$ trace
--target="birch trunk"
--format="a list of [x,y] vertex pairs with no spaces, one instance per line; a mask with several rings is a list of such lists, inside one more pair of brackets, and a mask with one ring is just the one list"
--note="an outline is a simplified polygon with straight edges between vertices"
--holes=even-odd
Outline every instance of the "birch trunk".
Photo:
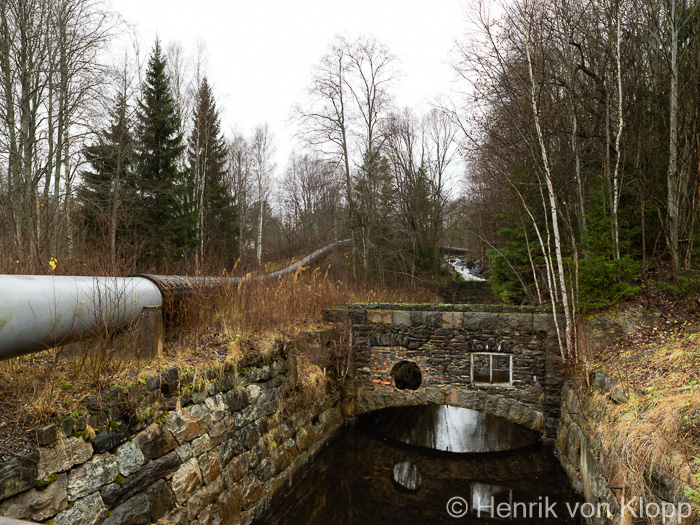
[[622,80],[621,61],[620,42],[621,38],[620,21],[620,0],[618,0],[616,16],[616,46],[617,78],[618,100],[618,127],[615,139],[616,160],[613,181],[613,194],[612,205],[613,227],[613,239],[615,259],[620,260],[619,233],[618,213],[621,189],[621,180],[619,172],[621,154],[620,147],[621,138],[624,126]]
[[[533,72],[529,41],[530,35],[530,29],[528,24],[525,41],[530,83],[531,103],[537,136],[541,153],[550,209],[557,265],[557,271],[559,280],[562,305],[564,310],[566,327],[566,334],[565,357],[570,357],[570,352],[572,348],[572,341],[571,320],[569,308],[569,302],[564,272],[558,217],[556,196],[554,190],[546,147],[540,123],[539,115],[535,93],[535,81]],[[557,320],[555,312],[554,316],[555,324]]]

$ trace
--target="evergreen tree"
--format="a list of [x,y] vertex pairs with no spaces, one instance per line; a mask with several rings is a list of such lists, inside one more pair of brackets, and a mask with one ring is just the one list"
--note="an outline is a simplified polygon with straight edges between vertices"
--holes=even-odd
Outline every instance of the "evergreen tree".
[[84,154],[90,168],[81,172],[83,182],[78,191],[79,199],[82,205],[88,240],[100,239],[106,234],[109,243],[111,263],[116,264],[117,241],[132,227],[131,213],[127,205],[134,202],[133,182],[135,163],[135,146],[126,91],[125,87],[117,96],[111,115],[111,122],[108,128],[100,133],[96,142],[85,148]]
[[196,105],[193,117],[193,130],[188,143],[188,162],[194,191],[190,200],[196,218],[199,256],[212,255],[226,263],[233,257],[235,249],[234,242],[236,214],[232,198],[224,180],[225,175],[227,151],[225,142],[220,129],[220,118],[210,86],[205,76],[197,94]]
[[138,225],[147,256],[159,258],[176,248],[181,252],[194,240],[194,223],[191,211],[185,204],[185,197],[190,191],[190,184],[186,176],[178,167],[178,160],[185,150],[179,116],[170,88],[166,68],[166,60],[162,53],[159,41],[157,41],[149,61],[138,109],[137,135],[139,140],[137,177],[136,184],[142,204]]

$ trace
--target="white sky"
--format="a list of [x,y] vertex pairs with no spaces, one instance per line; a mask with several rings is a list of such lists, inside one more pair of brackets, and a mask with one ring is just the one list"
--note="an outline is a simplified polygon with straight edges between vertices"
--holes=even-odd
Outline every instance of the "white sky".
[[179,42],[187,53],[194,53],[198,41],[205,42],[208,58],[207,73],[222,111],[222,128],[226,134],[234,126],[248,135],[257,124],[268,122],[277,140],[277,170],[284,168],[293,140],[288,119],[292,106],[303,99],[304,91],[310,82],[312,68],[326,52],[333,37],[338,33],[351,40],[361,35],[372,35],[387,45],[397,57],[402,75],[396,85],[398,105],[419,108],[440,94],[449,92],[452,74],[449,64],[449,52],[464,28],[462,0],[435,0],[431,2],[412,0],[350,0],[346,2],[323,0],[112,0],[113,8],[137,28],[143,51],[149,53],[157,33],[164,44],[173,41]]

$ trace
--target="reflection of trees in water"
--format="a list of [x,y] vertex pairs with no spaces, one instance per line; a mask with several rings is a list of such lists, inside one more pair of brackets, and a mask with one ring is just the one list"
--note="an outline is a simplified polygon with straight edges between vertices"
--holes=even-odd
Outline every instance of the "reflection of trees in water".
[[389,408],[363,415],[361,424],[366,428],[406,444],[453,452],[493,452],[513,449],[532,444],[537,441],[536,433],[498,417],[472,410],[442,405],[421,406]]
[[[273,502],[274,507],[256,523],[270,525],[364,525],[374,523],[386,525],[404,525],[408,524],[435,525],[454,521],[446,513],[446,504],[451,496],[463,496],[471,505],[476,501],[489,503],[492,495],[496,501],[537,501],[540,496],[559,501],[558,507],[562,508],[566,501],[572,501],[566,480],[551,452],[541,447],[535,447],[497,454],[463,455],[436,453],[426,450],[399,447],[346,427],[338,437],[311,462],[307,473],[295,476],[290,494]],[[458,522],[473,524],[505,523],[470,514]],[[558,520],[547,520],[551,525],[576,523],[565,518]],[[528,525],[532,520],[506,520],[513,525]]]

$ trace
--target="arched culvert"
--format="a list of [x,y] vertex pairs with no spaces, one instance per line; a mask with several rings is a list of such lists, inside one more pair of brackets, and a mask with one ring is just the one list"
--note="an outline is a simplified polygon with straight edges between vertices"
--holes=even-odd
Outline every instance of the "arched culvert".
[[418,366],[415,362],[403,360],[392,367],[391,374],[396,388],[403,390],[417,390],[422,385],[422,374]]

